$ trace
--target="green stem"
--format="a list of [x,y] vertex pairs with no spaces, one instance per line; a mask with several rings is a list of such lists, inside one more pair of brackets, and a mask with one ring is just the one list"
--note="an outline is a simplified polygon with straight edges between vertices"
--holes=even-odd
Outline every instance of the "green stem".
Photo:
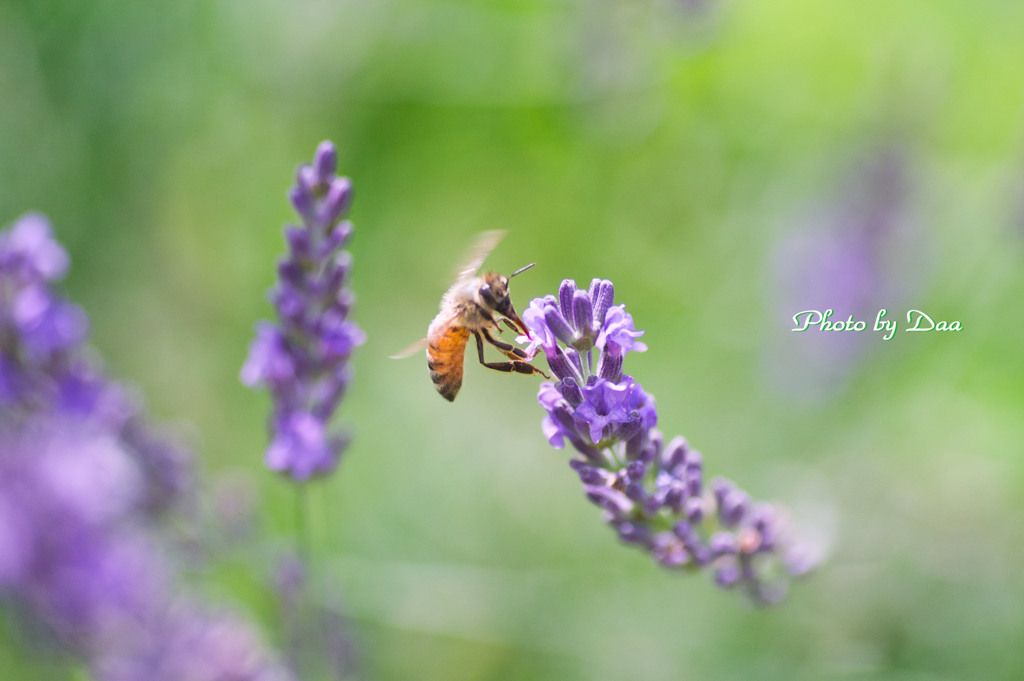
[[308,501],[307,484],[303,482],[296,485],[296,535],[297,553],[299,558],[303,565],[303,569],[308,571],[310,565],[309,561],[310,553],[309,528],[308,515]]

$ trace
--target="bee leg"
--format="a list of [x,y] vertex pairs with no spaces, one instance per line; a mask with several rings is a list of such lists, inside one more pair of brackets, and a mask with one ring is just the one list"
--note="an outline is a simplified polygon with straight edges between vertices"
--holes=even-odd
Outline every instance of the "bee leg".
[[507,357],[512,360],[520,360],[524,361],[532,358],[521,349],[503,341],[493,338],[486,330],[481,332],[485,340],[500,351]]
[[[546,378],[550,378],[546,373],[524,360],[529,357],[523,351],[507,343],[495,340],[485,329],[474,334],[476,338],[479,360],[482,365],[491,369],[504,372],[515,372],[529,375],[540,374]],[[508,362],[486,362],[484,356],[484,339],[512,360]]]

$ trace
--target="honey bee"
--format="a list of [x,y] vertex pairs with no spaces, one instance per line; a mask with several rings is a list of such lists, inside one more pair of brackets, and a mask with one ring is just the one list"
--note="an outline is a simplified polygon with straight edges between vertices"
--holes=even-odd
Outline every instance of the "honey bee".
[[[501,322],[514,332],[529,336],[529,331],[516,312],[509,296],[508,280],[535,265],[531,264],[517,270],[507,277],[495,272],[478,272],[486,257],[504,235],[505,231],[488,231],[479,236],[453,284],[441,299],[440,311],[429,325],[426,338],[395,357],[408,356],[425,345],[428,369],[435,388],[447,400],[454,401],[462,385],[466,346],[471,335],[475,338],[479,360],[484,367],[501,372],[548,375],[528,362],[532,357],[519,348],[495,338],[491,330],[501,334]],[[508,361],[488,362],[483,355],[485,341],[507,357]]]

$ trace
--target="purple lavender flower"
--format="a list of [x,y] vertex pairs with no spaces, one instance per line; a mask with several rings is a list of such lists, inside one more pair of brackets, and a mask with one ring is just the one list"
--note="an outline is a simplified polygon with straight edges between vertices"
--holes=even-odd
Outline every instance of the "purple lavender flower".
[[248,681],[292,681],[294,677],[273,659],[252,628],[243,620],[231,613],[212,609],[193,602],[181,601],[157,614],[154,625],[143,629],[141,635],[129,637],[125,645],[109,647],[93,666],[96,677],[109,681],[179,681],[185,679],[200,681],[219,681],[223,679],[236,679]]
[[546,412],[541,428],[552,446],[561,450],[567,440],[581,456],[569,462],[582,481],[587,498],[604,510],[604,516],[623,542],[640,547],[665,567],[709,572],[723,588],[742,587],[758,603],[772,603],[784,595],[785,575],[796,576],[814,566],[792,558],[794,541],[782,521],[782,514],[766,504],[753,504],[747,494],[723,477],[704,484],[703,457],[680,436],[665,445],[657,428],[657,412],[653,398],[630,375],[622,373],[623,359],[628,352],[647,350],[623,305],[613,305],[613,287],[610,281],[595,279],[587,291],[580,290],[572,280],[563,281],[558,295],[532,300],[523,317],[532,337],[519,339],[543,350],[557,382],[543,382],[537,398]]
[[[53,294],[50,285],[64,276],[68,266],[68,255],[52,237],[52,230],[47,220],[39,214],[27,214],[0,235],[0,401],[7,404],[46,398],[26,395],[25,390],[41,385],[29,374],[36,366],[57,369],[66,363],[67,355],[87,336],[88,326],[84,313],[73,304]],[[75,371],[69,368],[61,373],[70,376]],[[59,381],[51,388],[58,389],[62,385]]]
[[[80,657],[98,679],[289,679],[240,620],[230,624],[180,600],[163,520],[178,510],[193,488],[192,455],[152,429],[138,401],[130,398],[128,389],[106,379],[83,345],[88,326],[84,312],[59,295],[52,286],[67,270],[69,261],[44,216],[25,215],[8,230],[0,231],[0,602],[14,606],[11,622],[28,620],[32,632],[49,631],[63,647]],[[176,661],[167,673],[153,662],[152,654],[158,651]]]
[[[897,148],[887,148],[870,154],[842,187],[839,196],[811,209],[802,226],[782,235],[772,251],[772,309],[785,336],[766,344],[770,385],[795,397],[816,398],[838,393],[863,362],[876,341],[894,336],[871,332],[881,308],[889,310],[886,322],[893,320],[893,312],[919,280],[928,245],[915,228],[910,215],[911,175],[906,153]],[[866,332],[826,332],[820,324],[800,332],[794,316],[801,312],[820,313],[824,321],[834,323],[851,320],[866,323]]]
[[69,264],[69,258],[62,246],[53,239],[51,226],[46,217],[38,213],[30,213],[23,216],[0,236],[0,266],[6,275],[24,282],[51,282],[61,279],[66,272]]
[[278,598],[278,608],[276,616],[290,664],[304,678],[349,678],[356,674],[354,648],[348,622],[335,596],[336,587],[329,583],[312,590],[309,583],[309,565],[297,554],[285,554],[279,559],[274,582]]
[[346,285],[352,257],[344,249],[352,233],[352,223],[343,219],[351,202],[351,182],[336,175],[336,152],[332,143],[325,141],[318,147],[312,165],[300,165],[289,197],[304,225],[285,227],[288,255],[278,266],[279,282],[270,294],[277,311],[278,323],[260,322],[241,374],[241,381],[250,387],[268,386],[274,404],[270,424],[272,435],[265,457],[267,466],[300,481],[329,473],[335,468],[349,437],[329,434],[329,422],[339,406],[350,378],[348,361],[352,351],[366,339],[363,333],[348,317],[355,298]]
[[68,270],[69,257],[53,236],[49,222],[40,214],[27,214],[0,234],[0,404],[3,408],[0,426],[18,428],[42,412],[89,424],[111,434],[145,470],[144,483],[146,494],[138,502],[152,514],[175,506],[190,486],[192,459],[186,451],[152,432],[139,405],[122,386],[107,380],[83,347],[89,329],[85,312],[56,292],[53,286]]

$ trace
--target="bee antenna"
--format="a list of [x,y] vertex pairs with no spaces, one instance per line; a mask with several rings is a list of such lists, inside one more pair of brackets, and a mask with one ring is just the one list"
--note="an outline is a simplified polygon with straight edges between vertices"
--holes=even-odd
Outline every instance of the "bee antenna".
[[507,277],[510,279],[523,272],[533,267],[537,263],[532,263],[520,268]]

